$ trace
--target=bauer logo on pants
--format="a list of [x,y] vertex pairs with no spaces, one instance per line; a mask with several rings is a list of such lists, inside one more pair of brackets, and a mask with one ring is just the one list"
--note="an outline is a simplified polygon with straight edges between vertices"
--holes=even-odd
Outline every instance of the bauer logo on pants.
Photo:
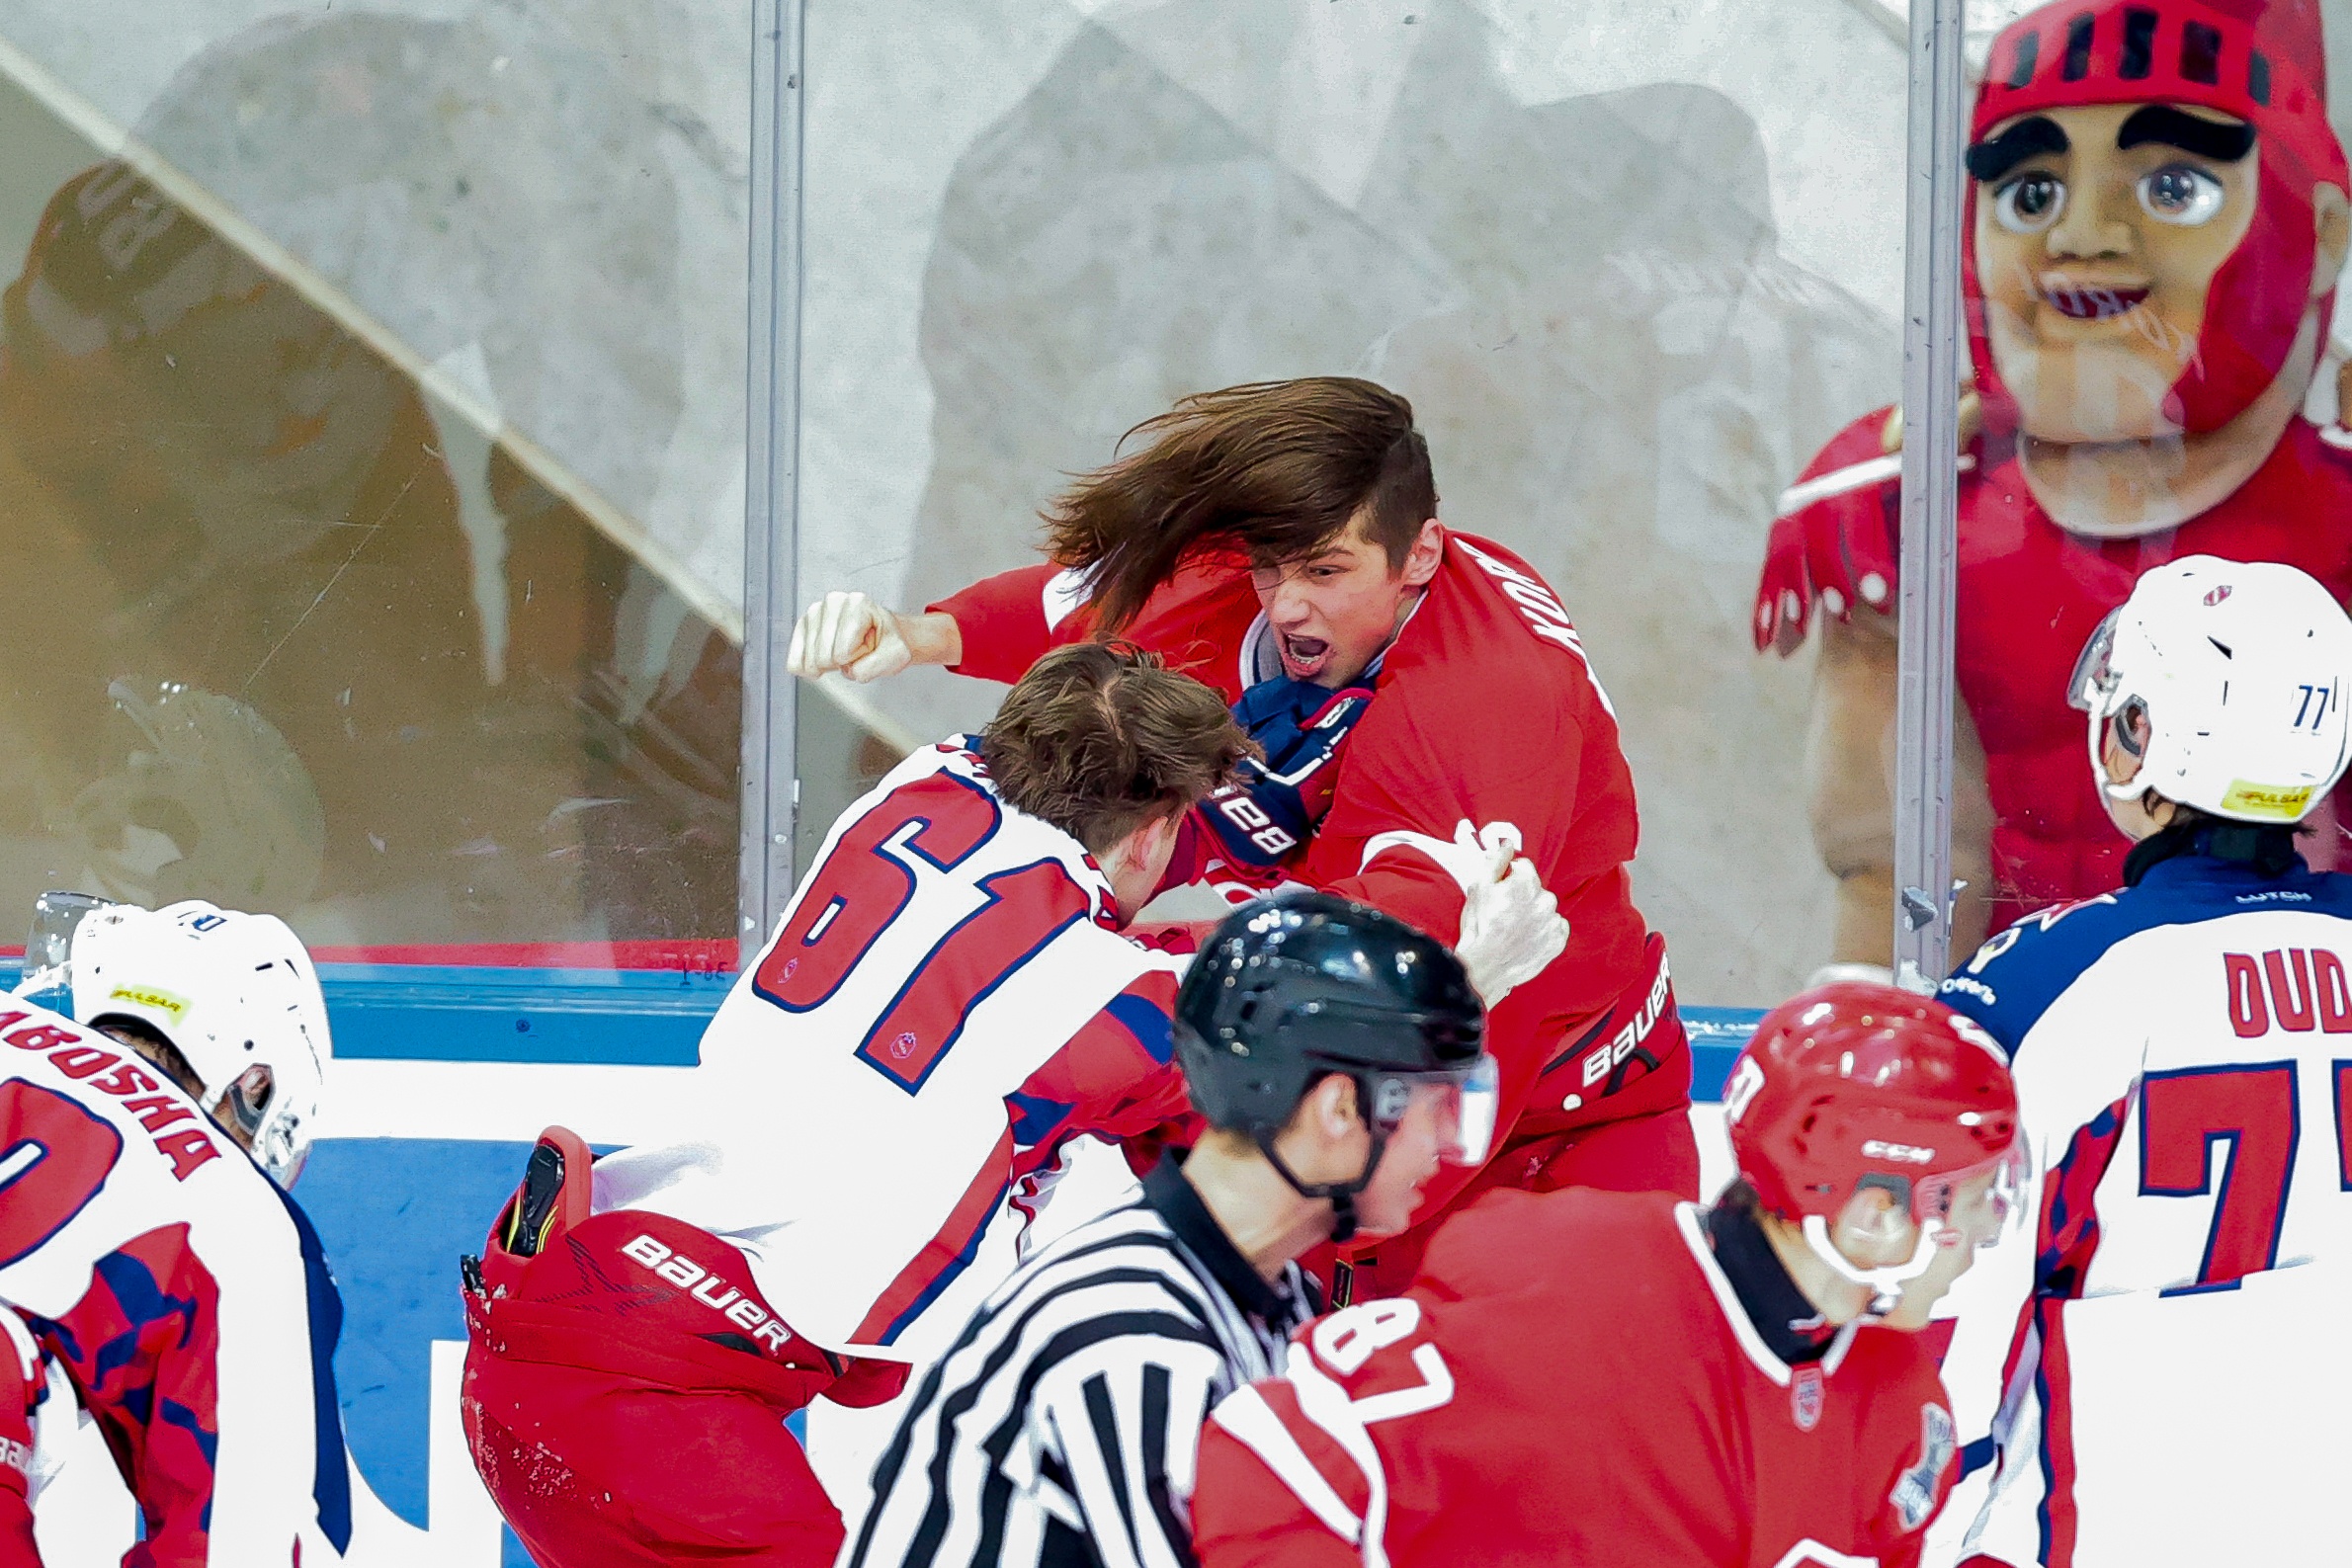
[[690,1292],[692,1297],[751,1334],[754,1341],[782,1353],[790,1336],[788,1328],[747,1296],[706,1269],[663,1245],[649,1235],[640,1234],[621,1249],[623,1254],[650,1270],[660,1279]]

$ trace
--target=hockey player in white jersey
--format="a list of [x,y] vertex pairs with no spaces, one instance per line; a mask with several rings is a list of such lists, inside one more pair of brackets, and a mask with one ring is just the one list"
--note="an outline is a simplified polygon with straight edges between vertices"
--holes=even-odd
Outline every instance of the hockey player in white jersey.
[[[594,1161],[574,1136],[550,1128],[466,1280],[470,1346],[462,1406],[477,1470],[541,1568],[639,1568],[703,1557],[830,1568],[844,1525],[781,1418],[816,1398],[859,1407],[884,1401],[951,1339],[1012,1262],[975,1268],[992,1219],[1031,1200],[1080,1134],[1135,1146],[1193,1118],[1171,1038],[1179,963],[1121,934],[1164,877],[1194,805],[1254,750],[1215,692],[1132,646],[1088,642],[1046,653],[1014,687],[986,730],[916,752],[838,820],[772,938],[705,1032],[698,1074],[709,1129],[692,1143],[626,1149]],[[1506,833],[1464,857],[1466,964],[1500,987],[1526,979],[1562,950],[1567,923]]]
[[1007,1201],[1032,1199],[1075,1136],[1135,1137],[1186,1114],[1169,1029],[1179,976],[1173,960],[1121,935],[1159,881],[1185,815],[1251,748],[1214,692],[1134,651],[1088,643],[1048,657],[1012,692],[985,732],[918,750],[837,821],[772,940],[724,1002],[701,1044],[709,1131],[691,1144],[626,1149],[597,1161],[562,1129],[549,1129],[466,1284],[471,1348],[462,1408],[476,1465],[503,1513],[544,1568],[613,1568],[712,1556],[773,1564],[830,1565],[843,1526],[782,1419],[818,1396],[858,1407],[892,1397],[929,1342],[960,1327],[981,1238]]
[[2299,829],[2346,770],[2352,623],[2317,581],[2289,566],[2197,556],[2149,571],[2084,648],[2070,696],[2087,713],[2092,778],[2132,848],[2123,889],[2034,915],[1994,938],[1942,986],[1941,999],[1977,1020],[2012,1053],[2021,1116],[2033,1148],[2037,1246],[1991,1252],[1951,1298],[1959,1320],[1944,1370],[1964,1445],[1964,1475],[1927,1558],[1990,1568],[2142,1568],[2221,1562],[2310,1564],[2343,1559],[2340,1499],[2352,1366],[2340,1326],[2352,1230],[2352,877],[2310,869],[2298,848],[2331,860],[2337,845]]
[[323,998],[302,945],[281,921],[191,901],[156,911],[47,894],[21,995],[0,998],[0,1304],[13,1350],[0,1361],[0,1568],[39,1568],[30,1512],[51,1448],[34,1431],[73,1420],[75,1405],[101,1428],[140,1513],[142,1535],[124,1559],[128,1568],[326,1564],[340,1559],[352,1536],[352,1490],[331,1364],[342,1309],[311,1225],[277,1184],[292,1181],[307,1151],[329,1045]]

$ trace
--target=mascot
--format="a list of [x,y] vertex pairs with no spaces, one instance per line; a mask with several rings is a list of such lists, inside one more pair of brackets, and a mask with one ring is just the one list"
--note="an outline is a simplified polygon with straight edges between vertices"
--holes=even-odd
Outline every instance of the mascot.
[[[2191,553],[2290,562],[2352,597],[2352,433],[2312,425],[2302,411],[2323,352],[2347,236],[2346,156],[2325,115],[2323,44],[2315,0],[2067,0],[2025,15],[1995,39],[1971,122],[1963,273],[1974,388],[1964,401],[1959,510],[1958,764],[1955,781],[1956,954],[2031,910],[2118,885],[2125,852],[2083,771],[2084,720],[2067,705],[2069,671],[2088,637],[2145,569]],[[1848,964],[1888,962],[1892,899],[1891,786],[1900,411],[1881,409],[1837,435],[1784,496],[1758,589],[1755,641],[1786,655],[1803,645],[1816,603],[1824,614],[1806,760],[1815,843],[1840,886],[1835,958]],[[2335,859],[2335,813],[2323,812],[2305,854],[2324,867]]]

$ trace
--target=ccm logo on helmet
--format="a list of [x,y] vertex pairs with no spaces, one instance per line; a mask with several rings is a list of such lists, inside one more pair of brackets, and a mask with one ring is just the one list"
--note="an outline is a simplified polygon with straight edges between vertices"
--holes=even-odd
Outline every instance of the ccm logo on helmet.
[[791,1335],[786,1326],[734,1287],[727,1286],[722,1295],[716,1293],[726,1282],[710,1271],[679,1254],[648,1235],[640,1234],[621,1249],[624,1255],[649,1269],[658,1278],[688,1291],[694,1298],[749,1333],[754,1341],[782,1353]]
[[1931,1148],[1874,1139],[1862,1143],[1862,1153],[1866,1156],[1921,1164],[1932,1162],[1935,1151]]

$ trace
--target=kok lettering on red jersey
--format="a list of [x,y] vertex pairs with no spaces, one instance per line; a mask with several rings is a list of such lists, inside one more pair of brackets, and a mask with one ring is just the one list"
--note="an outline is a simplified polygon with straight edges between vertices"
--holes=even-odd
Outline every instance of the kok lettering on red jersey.
[[[1517,555],[1488,539],[1449,531],[1437,575],[1381,662],[1372,700],[1341,750],[1329,812],[1289,871],[1297,879],[1374,904],[1450,943],[1458,938],[1464,893],[1448,872],[1395,835],[1453,839],[1457,823],[1510,821],[1572,930],[1565,953],[1493,1010],[1488,1040],[1501,1068],[1504,1145],[1687,1106],[1691,1062],[1678,1025],[1620,1041],[1614,1028],[1591,1039],[1595,1026],[1670,999],[1626,870],[1638,838],[1635,796],[1614,714],[1557,595]],[[1125,635],[1237,701],[1263,670],[1265,627],[1244,562],[1196,560],[1153,594]],[[929,608],[954,614],[963,632],[963,673],[1012,682],[1050,647],[1089,636],[1093,618],[1050,565],[994,576]],[[1470,1173],[1450,1170],[1424,1190],[1424,1216],[1460,1193]],[[1496,720],[1497,694],[1509,693],[1509,722]]]

